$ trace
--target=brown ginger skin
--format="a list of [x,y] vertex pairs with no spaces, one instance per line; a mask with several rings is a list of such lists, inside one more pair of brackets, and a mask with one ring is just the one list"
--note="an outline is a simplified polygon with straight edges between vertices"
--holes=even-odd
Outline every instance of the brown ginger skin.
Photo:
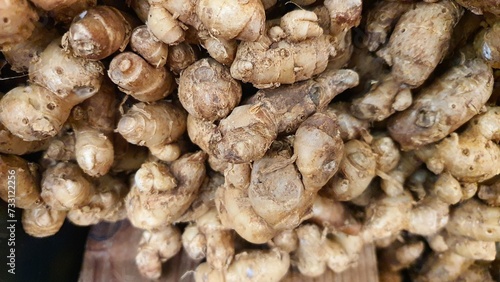
[[212,35],[228,40],[231,39],[236,39],[244,41],[255,41],[264,33],[265,10],[260,0],[252,0],[244,2],[233,0],[200,0],[196,5],[196,12],[201,22]]
[[149,104],[141,103],[135,104],[126,114],[122,116],[117,125],[117,131],[130,143],[148,147],[153,155],[164,161],[171,161],[177,159],[180,154],[180,147],[175,143],[186,130],[186,115],[184,110],[167,102],[162,101]]
[[335,115],[337,118],[340,127],[339,128],[342,140],[346,142],[350,140],[359,138],[367,135],[370,127],[370,122],[366,120],[359,119],[353,115],[350,109],[350,104],[346,102],[338,102],[332,103],[324,110],[324,113],[330,116]]
[[95,193],[95,189],[94,185],[86,176],[76,163],[65,162],[61,162],[47,169],[43,174],[41,185],[42,189],[41,196],[44,201],[51,209],[58,210],[68,210],[76,208],[80,208],[90,203]]
[[148,230],[154,230],[177,221],[189,207],[196,197],[205,176],[205,166],[206,154],[200,151],[185,155],[168,165],[158,162],[147,162],[136,172],[133,184],[131,190],[125,199],[127,214],[132,224],[137,227]]
[[168,45],[175,45],[184,41],[184,31],[182,27],[180,22],[176,19],[170,11],[165,8],[162,2],[166,1],[155,1],[149,1],[150,5],[148,12],[148,17],[146,23],[149,29],[153,34],[158,39]]
[[[317,17],[313,12],[297,10],[289,13],[290,17],[283,17],[280,26],[275,26],[268,30],[268,35],[264,35],[254,42],[242,42],[238,47],[235,59],[231,67],[231,75],[236,79],[251,83],[258,88],[265,88],[276,87],[282,84],[290,84],[308,79],[323,72],[326,68],[329,56],[335,55],[335,48],[330,42],[330,36],[323,34],[322,30],[317,23]],[[298,32],[305,29],[304,33]]]
[[6,202],[14,205],[18,208],[26,209],[39,208],[43,203],[40,193],[40,187],[38,174],[36,165],[28,162],[20,157],[12,155],[0,155],[0,177],[5,180],[0,186],[0,198]]
[[141,25],[143,26],[136,27],[132,32],[130,41],[130,45],[133,51],[142,56],[148,63],[157,68],[163,67],[166,63],[168,55],[169,50],[167,45],[157,39],[149,30],[146,25]]
[[67,97],[71,95],[77,96],[80,100],[80,102],[93,95],[99,90],[104,74],[104,68],[102,63],[93,61],[89,61],[83,58],[79,58],[65,52],[60,46],[61,39],[59,38],[50,43],[46,49],[39,56],[34,58],[29,67],[29,77],[30,81],[46,88],[62,98],[68,99]]
[[140,240],[137,254],[135,260],[140,273],[145,277],[149,279],[159,279],[162,271],[162,263],[175,256],[180,251],[182,246],[181,241],[181,235],[179,229],[172,225],[167,225],[159,230],[151,231],[144,231]]
[[414,4],[402,1],[379,1],[370,9],[367,15],[367,21],[365,29],[366,34],[363,43],[367,46],[368,50],[373,52],[379,49],[380,46],[385,44],[389,36],[392,29],[402,15],[414,6]]
[[348,201],[362,194],[376,175],[377,157],[371,149],[369,145],[359,140],[351,140],[344,145],[344,156],[340,166],[339,172],[333,177],[330,180],[323,189],[326,193],[331,194],[332,198],[339,201]]
[[14,135],[8,130],[0,122],[0,153],[18,155],[22,155],[47,149],[48,145],[50,141],[49,140],[35,141],[25,141],[19,137]]
[[155,68],[137,54],[130,52],[124,52],[114,57],[109,66],[108,75],[113,82],[118,85],[119,89],[129,95],[142,102],[152,102],[162,99],[171,94],[175,87],[174,79],[171,73],[164,68]]
[[498,116],[500,113],[500,107],[489,107],[486,112],[473,118],[469,121],[466,129],[459,134],[455,132],[450,134],[450,136],[437,143],[431,144],[416,151],[415,152],[418,157],[426,163],[428,169],[437,174],[447,171],[458,180],[464,182],[471,183],[484,181],[493,177],[500,173],[500,148],[496,143],[499,139],[500,126]]
[[10,49],[13,45],[18,44],[29,38],[35,28],[39,16],[27,0],[2,0],[0,3],[0,12],[2,15],[2,20],[0,24],[0,50],[4,51]]
[[128,44],[131,34],[131,25],[125,18],[120,11],[113,7],[100,5],[89,9],[84,13],[75,18],[66,34],[62,38],[62,47],[76,56],[92,60],[100,60],[109,56],[118,50],[123,51]]
[[500,207],[491,207],[486,205],[475,199],[470,199],[455,208],[450,217],[449,223],[447,224],[446,229],[449,233],[460,236],[465,236],[480,241],[498,241],[500,236],[500,228],[497,222],[500,214]]
[[499,4],[497,0],[457,0],[456,2],[466,8],[470,10],[474,13],[480,15],[486,12],[487,13],[491,13],[496,15],[500,15],[500,2]]
[[66,216],[66,211],[57,210],[45,207],[38,207],[40,208],[27,209],[23,210],[22,217],[22,223],[24,231],[28,234],[34,237],[46,237],[51,236],[55,234],[59,231],[65,220]]
[[218,127],[211,123],[189,118],[188,123],[188,130],[191,140],[216,158],[233,163],[244,163],[261,158],[279,133],[292,133],[297,129],[301,122],[315,112],[323,110],[335,96],[348,88],[355,86],[358,82],[358,77],[356,73],[350,70],[332,70],[324,73],[314,79],[288,86],[272,89],[261,90],[249,100],[249,104],[236,107],[229,116],[221,120]]
[[[231,165],[225,172],[226,181],[223,188],[217,191],[216,203],[221,221],[227,227],[233,228],[242,237],[251,243],[264,243],[283,230],[294,228],[309,216],[309,212],[317,192],[335,173],[339,166],[342,155],[343,144],[338,133],[336,122],[325,115],[317,113],[302,123],[296,133],[293,145],[294,149],[294,158],[287,142],[275,142],[275,146],[261,159],[254,162],[251,169],[247,164]],[[236,213],[241,215],[237,217],[230,216]]]
[[[496,21],[491,27],[483,29],[475,38],[474,43],[475,50],[479,57],[486,61],[489,65],[496,69],[500,69],[500,41],[499,37],[500,33],[500,21]],[[500,6],[499,11],[500,13]]]
[[107,173],[110,169],[114,161],[113,138],[112,140],[115,123],[116,109],[116,100],[115,87],[109,80],[105,80],[98,93],[74,108],[72,112],[72,117],[71,121],[73,130],[75,134],[75,150],[76,160],[85,173],[91,176],[101,176]]
[[97,0],[33,0],[32,2],[38,7],[46,11],[57,21],[69,24],[74,18],[76,16],[97,4]]
[[[435,3],[417,3],[414,9],[408,11],[402,15],[393,31],[388,44],[385,48],[379,50],[377,54],[384,59],[392,68],[392,73],[398,82],[404,83],[413,88],[421,85],[428,77],[444,56],[448,48],[453,29],[462,14],[462,9],[452,1],[445,0]],[[416,38],[420,38],[426,40],[426,44],[413,44]]]
[[178,97],[181,103],[188,113],[196,118],[211,121],[219,120],[227,116],[239,103],[241,99],[242,92],[240,83],[230,76],[229,69],[212,59],[201,59],[188,67],[182,72],[179,81]]
[[491,206],[494,206],[499,207],[500,205],[500,180],[499,182],[498,180],[493,183],[488,185],[486,184],[480,185],[477,196],[486,203]]
[[421,91],[410,107],[406,110],[390,118],[387,129],[392,138],[400,144],[403,150],[409,150],[421,147],[427,144],[438,141],[454,131],[474,116],[478,114],[492,93],[493,81],[492,71],[481,59],[467,60],[464,64],[451,68],[445,74],[438,78],[429,86]]
[[360,252],[363,245],[360,237],[347,235],[340,233],[327,237],[316,224],[304,224],[297,228],[295,231],[299,240],[299,245],[296,251],[293,253],[292,258],[301,274],[308,277],[317,277],[323,274],[328,268],[337,273],[341,272],[356,264]]
[[229,266],[227,270],[222,271],[211,268],[208,263],[203,263],[198,266],[195,271],[194,278],[196,282],[240,281],[244,282],[261,281],[280,281],[286,274],[290,266],[290,258],[289,254],[281,250],[275,248],[270,250],[254,250],[244,251],[236,255],[233,261]]
[[21,73],[28,71],[31,60],[35,57],[39,56],[48,45],[55,39],[59,37],[59,35],[55,29],[50,29],[38,22],[36,22],[35,27],[30,37],[23,41],[16,44],[12,44],[10,49],[1,51],[10,65],[12,70]]
[[[9,91],[0,101],[0,120],[5,127],[13,134],[26,141],[35,141],[47,139],[57,135],[70,115],[70,111],[74,106],[83,101],[78,95],[72,94],[64,98],[57,95],[42,87],[35,84],[17,87]],[[17,111],[11,111],[14,107]]]
[[124,199],[129,190],[127,184],[122,180],[109,174],[104,176],[94,179],[95,191],[96,191],[88,205],[68,211],[67,218],[74,224],[81,226],[87,226],[96,224],[102,221],[113,222],[126,218],[126,213]]
[[174,74],[179,74],[186,68],[192,64],[196,61],[198,57],[196,52],[194,48],[189,44],[185,42],[173,46],[169,46],[169,51],[167,59],[167,65]]
[[410,89],[403,87],[400,83],[396,81],[392,74],[385,74],[373,79],[373,84],[368,91],[361,97],[354,99],[352,102],[351,110],[353,115],[360,119],[372,121],[382,121],[396,112],[406,110],[412,103],[412,94]]

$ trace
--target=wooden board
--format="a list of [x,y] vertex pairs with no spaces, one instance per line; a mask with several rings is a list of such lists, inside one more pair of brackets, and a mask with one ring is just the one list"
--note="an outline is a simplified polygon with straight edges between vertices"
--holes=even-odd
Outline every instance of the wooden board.
[[[117,282],[134,282],[149,281],[140,275],[135,264],[135,256],[138,243],[142,234],[141,230],[132,227],[127,220],[112,224],[101,223],[92,228],[88,238],[79,281],[84,282],[96,281]],[[284,279],[285,282],[362,282],[378,282],[378,276],[375,250],[373,246],[366,246],[363,251],[358,266],[339,274],[329,271],[320,277],[313,279],[304,277],[292,269]],[[189,258],[183,251],[163,265],[163,275],[159,281],[168,282],[178,281],[187,282],[194,281],[192,273],[198,263]]]

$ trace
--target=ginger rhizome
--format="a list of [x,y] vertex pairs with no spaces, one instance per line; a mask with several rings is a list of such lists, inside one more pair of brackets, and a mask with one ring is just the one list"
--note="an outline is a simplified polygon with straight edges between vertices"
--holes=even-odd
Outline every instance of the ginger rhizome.
[[0,198],[6,202],[15,205],[16,208],[29,209],[40,207],[44,204],[43,203],[40,193],[39,177],[36,165],[28,162],[22,158],[14,155],[0,155],[0,177],[6,180],[0,186]]
[[236,107],[230,115],[220,121],[218,125],[189,116],[187,124],[188,133],[192,141],[209,154],[232,163],[244,163],[262,158],[279,133],[293,133],[304,120],[315,112],[324,109],[335,96],[358,83],[358,77],[356,73],[350,70],[334,70],[325,72],[316,78],[289,86],[272,89],[261,90],[248,101],[252,104],[247,104]]
[[214,207],[197,219],[194,224],[187,226],[182,235],[183,247],[191,258],[198,260],[205,258],[207,263],[214,269],[221,270],[226,269],[232,262],[235,250],[234,243],[234,236],[232,231],[221,224],[217,212]]
[[123,51],[128,44],[131,34],[131,25],[125,18],[120,11],[113,7],[109,6],[97,6],[87,10],[75,18],[68,31],[62,38],[62,47],[76,56],[92,60],[100,60],[109,56],[118,50]]
[[42,51],[54,40],[60,36],[55,29],[51,29],[38,22],[37,22],[31,35],[25,40],[15,44],[12,44],[8,50],[1,50],[12,69],[13,70],[20,73],[28,71],[31,60],[35,57],[39,56]]
[[447,171],[453,176],[460,181],[471,183],[484,181],[491,178],[500,173],[500,148],[497,143],[500,137],[499,130],[499,121],[498,117],[500,113],[500,107],[490,107],[485,113],[478,115],[469,121],[465,130],[460,133],[453,132],[446,138],[439,142],[428,145],[416,151],[417,156],[426,163],[428,169],[437,174]]
[[411,106],[406,110],[395,115],[390,119],[387,128],[392,138],[400,144],[403,150],[415,149],[439,140],[445,137],[479,113],[491,95],[493,87],[493,76],[492,71],[485,62],[479,59],[471,59],[458,66],[453,67],[427,87],[421,90]]
[[39,16],[28,0],[2,0],[0,3],[0,11],[2,15],[2,20],[0,23],[0,51],[9,50],[13,45],[18,44],[30,37],[35,28]]
[[115,88],[109,80],[105,80],[98,93],[74,108],[72,112],[71,122],[75,137],[75,154],[77,162],[84,172],[92,176],[101,176],[106,174],[110,169],[114,161],[113,139],[113,131],[115,126],[116,106]]
[[117,131],[130,143],[148,147],[153,155],[163,161],[172,161],[178,158],[181,153],[180,148],[176,142],[186,130],[186,114],[183,109],[168,102],[162,101],[150,104],[140,103],[133,105],[131,109],[124,115],[120,119],[117,126]]
[[130,45],[133,51],[142,56],[148,63],[157,68],[162,67],[166,64],[169,52],[169,49],[167,45],[157,39],[149,30],[146,25],[141,25],[143,26],[136,27],[132,32],[130,40]]
[[135,260],[139,270],[142,275],[150,279],[156,279],[160,278],[162,269],[162,263],[173,257],[180,251],[182,246],[181,241],[181,234],[178,228],[172,225],[166,225],[158,230],[150,231],[144,231],[140,240],[137,254]]
[[179,81],[179,86],[178,93],[179,99],[186,111],[195,118],[210,121],[212,122],[226,117],[240,102],[242,94],[241,85],[236,80],[232,78],[227,68],[221,64],[212,59],[202,59],[192,64],[182,72]]
[[226,270],[219,270],[211,268],[208,263],[203,263],[198,266],[195,271],[194,276],[196,282],[238,281],[246,282],[257,281],[280,281],[286,274],[290,265],[290,258],[289,254],[281,250],[275,248],[270,250],[254,250],[244,251],[237,254],[232,262]]
[[[407,85],[412,88],[420,86],[426,80],[437,65],[443,58],[447,51],[454,26],[457,24],[463,12],[459,5],[448,0],[432,3],[419,3],[415,4],[415,8],[409,10],[402,15],[392,33],[387,46],[377,52],[392,68],[392,74],[396,80]],[[426,44],[414,44],[415,37],[426,41]]]
[[256,42],[242,42],[238,47],[235,59],[231,67],[231,75],[235,78],[247,82],[251,82],[256,88],[264,88],[275,87],[281,84],[290,84],[308,79],[323,72],[326,68],[329,57],[335,55],[335,47],[330,43],[331,37],[323,34],[323,30],[318,25],[316,16],[313,12],[297,10],[284,15],[279,26],[274,26],[267,31],[267,35],[261,36]]
[[44,171],[41,184],[41,196],[45,203],[52,209],[66,211],[71,209],[80,208],[89,204],[91,201],[95,193],[95,186],[89,178],[85,174],[78,165],[70,162],[61,162],[53,166],[48,168]]
[[[93,62],[67,54],[60,47],[57,38],[37,57],[33,61],[29,68],[30,80],[34,83],[27,86],[19,86],[9,91],[0,101],[0,120],[9,131],[27,141],[33,141],[45,139],[55,136],[59,132],[69,116],[72,108],[95,94],[99,90],[103,77],[103,65],[99,62]],[[10,111],[14,107],[17,111]]]
[[193,153],[185,154],[169,165],[161,162],[145,162],[135,174],[133,184],[125,200],[127,213],[129,219],[134,226],[148,230],[155,230],[172,223],[178,220],[189,207],[196,197],[205,177],[205,166],[206,154],[200,151]]
[[[242,237],[251,243],[264,243],[283,230],[294,228],[309,216],[309,211],[317,193],[337,171],[342,157],[343,145],[338,132],[338,126],[335,120],[323,114],[316,113],[301,124],[293,140],[293,155],[290,141],[276,141],[271,148],[262,159],[255,161],[251,167],[247,164],[239,164],[230,166],[225,172],[225,181],[224,188],[218,189],[216,199],[217,208],[223,225],[232,228]],[[241,215],[237,217],[230,216],[236,213]]]
[[113,82],[118,85],[119,89],[125,93],[130,95],[136,99],[143,102],[151,102],[160,100],[171,94],[175,87],[174,79],[171,73],[163,67],[157,68],[151,65],[144,59],[132,52],[124,52],[114,57],[109,66],[108,75]]

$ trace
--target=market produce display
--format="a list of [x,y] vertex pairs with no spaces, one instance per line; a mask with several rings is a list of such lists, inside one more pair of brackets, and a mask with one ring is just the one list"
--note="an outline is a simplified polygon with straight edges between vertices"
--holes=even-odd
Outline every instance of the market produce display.
[[280,0],[127,0],[0,0],[0,179],[15,178],[16,186],[0,183],[0,199],[22,210],[22,228],[34,238],[55,235],[66,220],[80,226],[127,220],[142,232],[135,259],[137,269],[146,279],[162,278],[162,265],[182,250],[199,265],[187,274],[198,282],[241,281],[281,281],[293,270],[308,278],[320,277],[328,270],[339,274],[357,265],[366,244],[377,246],[379,281],[493,281],[500,278],[500,145],[500,1],[451,0],[302,0],[289,2]]

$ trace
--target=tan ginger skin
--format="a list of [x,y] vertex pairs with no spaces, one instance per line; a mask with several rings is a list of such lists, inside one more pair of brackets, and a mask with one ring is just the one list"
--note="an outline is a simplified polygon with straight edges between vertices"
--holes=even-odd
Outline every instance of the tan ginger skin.
[[365,29],[366,34],[363,43],[367,46],[368,50],[373,52],[379,49],[380,46],[385,44],[389,36],[392,29],[402,15],[414,6],[414,3],[410,3],[401,1],[378,1],[370,10],[367,15],[367,21]]
[[230,76],[229,69],[212,59],[202,59],[192,64],[182,72],[179,81],[178,97],[181,103],[188,113],[194,117],[212,122],[224,118],[240,103],[242,92],[240,83]]
[[50,139],[39,141],[25,141],[19,137],[14,135],[8,130],[0,122],[0,153],[7,154],[22,155],[30,153],[44,150],[48,148],[50,141]]
[[[0,184],[0,198],[4,201],[10,204],[14,204],[16,208],[29,209],[40,207],[43,205],[43,201],[40,195],[40,190],[39,177],[36,164],[26,162],[27,161],[20,157],[12,155],[0,155],[0,178],[5,179],[4,183]],[[13,182],[15,186],[13,190]]]
[[2,0],[0,3],[0,11],[2,15],[2,21],[0,24],[0,50],[4,51],[10,49],[13,45],[18,44],[29,38],[36,26],[36,23],[40,17],[27,0]]
[[236,255],[233,261],[226,270],[222,270],[222,271],[211,268],[208,263],[202,263],[196,268],[194,276],[196,282],[218,282],[222,281],[229,282],[234,282],[238,281],[242,282],[263,281],[280,281],[286,274],[290,266],[290,258],[289,254],[281,250],[275,248],[270,250],[256,250],[244,251]]
[[496,15],[500,15],[500,6],[497,0],[457,0],[456,2],[476,14],[491,13]]
[[168,165],[158,162],[145,162],[140,169],[136,172],[134,182],[129,193],[125,199],[127,214],[132,224],[137,227],[148,230],[154,230],[178,220],[189,207],[196,197],[205,176],[205,166],[206,154],[200,151],[184,155],[180,158]]
[[204,150],[217,158],[233,163],[243,163],[262,158],[278,133],[293,133],[302,121],[315,112],[323,110],[336,95],[358,83],[358,77],[356,73],[350,70],[332,70],[324,73],[314,79],[288,86],[272,89],[261,90],[247,102],[252,103],[236,107],[229,116],[221,120],[218,126],[212,123],[202,121],[188,116],[188,133],[192,141]]
[[79,167],[77,164],[66,162],[62,162],[46,169],[43,174],[41,185],[41,196],[44,201],[51,209],[58,210],[68,210],[82,207],[90,203],[95,193],[95,186]]
[[471,59],[458,66],[453,67],[427,87],[422,90],[409,108],[395,115],[389,120],[387,128],[392,138],[400,144],[403,150],[415,149],[439,140],[445,137],[479,113],[492,93],[493,85],[493,79],[492,70],[481,59]]
[[484,181],[491,178],[500,173],[500,147],[495,143],[500,139],[499,130],[499,121],[498,116],[500,113],[500,107],[490,107],[486,112],[475,117],[468,122],[467,127],[463,132],[459,134],[455,132],[450,134],[450,136],[437,143],[431,144],[419,150],[415,151],[417,156],[425,162],[428,169],[437,174],[447,170],[454,178],[460,181],[471,183]]
[[[75,95],[64,98],[58,96],[38,85],[32,84],[31,85],[17,87],[9,91],[0,101],[0,120],[11,133],[25,141],[37,141],[47,139],[57,135],[70,115],[71,108],[82,101]],[[10,110],[14,107],[16,111]],[[37,105],[43,105],[41,108]]]
[[74,108],[72,112],[71,122],[75,137],[75,154],[77,162],[84,172],[91,176],[101,176],[106,174],[110,169],[114,161],[113,136],[113,132],[115,124],[117,108],[116,95],[114,86],[110,81],[106,79],[100,89],[99,92]]
[[55,39],[59,37],[58,33],[55,29],[51,29],[36,21],[35,27],[30,37],[23,41],[15,44],[12,44],[10,50],[1,50],[12,69],[13,70],[20,73],[27,72],[32,58],[39,56],[48,45]]
[[[280,25],[269,28],[267,36],[261,36],[258,41],[240,43],[233,63],[231,67],[231,75],[236,79],[251,83],[258,88],[265,88],[276,87],[282,84],[290,84],[308,79],[323,72],[326,68],[329,56],[333,56],[336,52],[334,47],[330,42],[330,36],[323,34],[322,30],[317,23],[317,17],[313,12],[298,10],[289,13],[282,18]],[[305,29],[304,33],[299,33],[301,29]]]
[[151,65],[157,68],[163,67],[166,64],[169,50],[167,45],[160,41],[148,30],[147,26],[143,25],[135,28],[132,32],[130,41],[130,45],[133,51],[140,55]]
[[129,190],[128,186],[122,179],[108,175],[100,177],[93,180],[96,191],[88,205],[68,211],[67,218],[73,223],[80,226],[94,225],[102,221],[114,222],[126,218],[126,213],[124,199]]
[[114,57],[111,62],[109,67],[108,74],[111,80],[118,85],[119,89],[125,93],[130,95],[141,102],[151,102],[160,100],[171,94],[175,87],[174,78],[170,71],[163,67],[157,68],[151,65],[137,54],[130,52],[124,52]]
[[305,224],[300,226],[295,230],[299,240],[298,248],[292,255],[292,261],[297,267],[300,273],[308,277],[317,277],[323,274],[328,268],[337,273],[339,273],[355,265],[356,264],[363,245],[361,237],[357,236],[346,235],[342,233],[334,234],[328,238],[317,225],[311,224]]
[[232,230],[228,229],[221,224],[215,207],[213,207],[208,211],[199,217],[194,224],[189,225],[185,230],[182,236],[182,242],[184,248],[192,259],[200,260],[206,257],[206,261],[213,269],[222,270],[227,268],[230,264],[232,262],[235,250],[234,247],[234,238]]
[[159,279],[162,272],[162,263],[175,256],[180,251],[182,246],[181,241],[181,234],[178,228],[172,225],[168,225],[158,230],[152,231],[144,231],[140,240],[137,254],[135,260],[140,273],[145,277],[152,279]]
[[123,51],[129,42],[132,28],[120,11],[113,7],[100,5],[89,9],[75,18],[70,27],[68,32],[62,38],[62,47],[76,56],[85,58],[91,60],[100,60],[105,58],[118,51]]
[[74,17],[97,4],[97,0],[33,0],[32,2],[38,7],[46,11],[57,21],[65,23],[71,23]]
[[[287,143],[276,142],[274,147],[261,159],[254,162],[251,169],[247,164],[231,165],[225,172],[226,181],[223,188],[217,191],[216,200],[217,209],[221,220],[224,225],[233,229],[246,240],[253,243],[265,243],[281,231],[296,227],[305,219],[310,217],[309,212],[317,193],[335,173],[339,166],[342,156],[343,144],[340,138],[336,122],[325,115],[317,113],[302,123],[295,135],[293,143],[294,157]],[[230,216],[235,213],[241,215],[237,217]]]
[[359,138],[368,134],[370,126],[370,122],[366,120],[359,119],[352,115],[350,108],[350,104],[346,102],[337,102],[329,105],[324,111],[325,114],[330,115],[335,115],[337,118],[340,127],[339,128],[342,140],[345,142],[350,140]]
[[149,104],[141,103],[135,104],[126,114],[122,116],[117,125],[117,131],[130,143],[148,147],[153,155],[164,161],[172,161],[176,159],[180,156],[180,147],[175,143],[182,135],[186,129],[186,114],[184,110],[168,102],[161,101]]
[[175,74],[179,74],[186,68],[195,62],[198,58],[197,52],[193,48],[191,45],[185,42],[173,46],[169,46],[169,50],[167,58],[167,65],[170,70]]
[[[78,58],[65,52],[60,46],[61,39],[59,38],[50,43],[46,49],[41,53],[39,57],[35,57],[31,63],[29,69],[29,77],[31,82],[41,85],[62,98],[68,99],[67,97],[71,95],[77,96],[80,102],[93,95],[99,90],[104,74],[104,67],[102,63],[93,61],[89,61],[83,58]],[[55,76],[59,79],[54,79]]]
[[23,210],[22,215],[22,223],[24,231],[28,234],[34,237],[46,237],[51,236],[55,234],[59,231],[65,220],[66,216],[66,211],[57,210],[45,207],[38,207],[40,208],[27,209]]
[[[408,11],[402,15],[393,31],[387,46],[377,52],[392,68],[392,73],[398,82],[404,83],[413,88],[420,86],[429,76],[434,69],[444,56],[448,48],[454,26],[458,23],[463,11],[457,4],[452,1],[446,0],[435,3],[416,3],[415,8]],[[413,44],[415,38],[422,38],[422,40],[426,40],[426,44]]]
[[[497,21],[488,28],[483,29],[475,38],[474,43],[475,50],[479,57],[486,61],[489,65],[496,69],[500,69],[500,41],[499,37],[500,33],[500,21]],[[500,6],[499,9],[499,14],[500,12]]]

